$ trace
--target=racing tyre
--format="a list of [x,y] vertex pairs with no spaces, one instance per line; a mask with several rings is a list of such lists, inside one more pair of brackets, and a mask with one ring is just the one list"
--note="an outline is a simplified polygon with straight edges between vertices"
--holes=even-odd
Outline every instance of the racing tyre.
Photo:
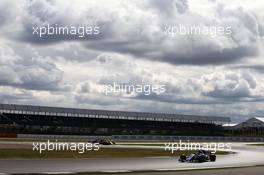
[[210,157],[209,157],[211,162],[215,162],[216,160],[216,155],[212,154],[211,153]]
[[187,161],[186,160],[186,155],[181,155],[180,157],[180,161],[183,162]]

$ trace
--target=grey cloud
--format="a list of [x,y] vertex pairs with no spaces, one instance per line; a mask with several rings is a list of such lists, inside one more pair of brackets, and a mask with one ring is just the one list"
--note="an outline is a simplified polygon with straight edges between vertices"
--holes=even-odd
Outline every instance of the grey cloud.
[[[28,104],[30,100],[31,102],[33,99],[33,95],[31,93],[25,92],[20,94],[14,94],[14,92],[11,96],[11,94],[4,94],[0,93],[1,104],[2,103],[9,103],[13,104],[11,103],[16,104],[20,103],[22,104],[23,102]],[[34,104],[33,102],[32,104]]]
[[[155,33],[154,31],[152,37],[145,31],[141,31],[140,35],[136,34],[134,36],[130,35],[126,35],[126,40],[122,40],[114,39],[113,33],[109,33],[106,35],[108,39],[95,41],[92,43],[83,43],[86,47],[91,49],[115,52],[132,55],[136,58],[143,58],[151,60],[166,62],[177,65],[181,64],[192,65],[216,65],[234,63],[240,61],[248,57],[258,55],[258,46],[257,48],[258,33],[250,28],[253,24],[257,26],[258,21],[253,17],[245,12],[235,8],[234,12],[230,11],[222,10],[220,14],[219,18],[223,20],[223,24],[215,24],[205,18],[199,18],[200,22],[207,24],[210,23],[217,26],[222,25],[227,26],[231,25],[233,33],[230,37],[228,36],[225,38],[235,45],[233,47],[221,46],[220,48],[219,42],[209,37],[204,36],[200,37],[192,36],[194,37],[187,37],[172,38],[168,36],[161,36],[156,33],[162,32],[163,26],[171,18],[165,17],[156,20],[160,20],[159,26],[162,30]],[[164,11],[168,9],[167,5],[172,3],[173,1],[166,3],[159,1],[154,1],[153,4],[158,4],[157,6],[161,7],[165,6]],[[234,22],[234,24],[227,22],[227,15],[231,15]],[[186,16],[182,16],[182,23],[184,18],[189,19],[189,16],[195,15],[189,12]],[[174,14],[171,19],[180,17]],[[240,28],[237,26],[238,24],[244,27]],[[113,24],[108,27],[114,27]],[[177,21],[177,23],[181,23],[181,21]],[[176,1],[181,4],[181,1]],[[155,40],[150,39],[155,37]],[[137,27],[142,30],[138,25]],[[143,25],[148,25],[144,23]]]
[[185,13],[188,9],[188,1],[186,0],[177,0],[179,1],[175,1],[176,9],[177,7],[178,12],[182,14],[183,13]]
[[229,68],[236,69],[246,69],[255,71],[259,73],[264,73],[264,65],[239,65],[237,66],[232,66]]
[[[229,73],[215,73],[215,74],[203,77],[204,81],[204,85],[207,90],[203,90],[202,93],[203,95],[216,98],[236,99],[243,98],[252,98],[253,96],[251,92],[252,90],[256,88],[257,84],[256,81],[250,73],[246,72],[242,72],[241,74]],[[208,87],[210,87],[210,90],[208,90]]]
[[103,107],[116,105],[120,104],[120,105],[122,104],[120,99],[110,98],[104,96],[98,97],[100,96],[87,95],[89,96],[80,95],[76,95],[75,98],[76,102],[80,104],[84,103],[91,104],[94,106],[98,106]]
[[[93,26],[91,27],[97,26],[93,19],[88,18],[85,12],[76,19],[76,13],[75,9],[70,9],[70,7],[66,7],[64,8],[58,5],[60,3],[56,1],[42,0],[34,0],[30,1],[23,1],[23,3],[10,3],[0,2],[0,24],[4,22],[12,24],[15,18],[17,23],[16,27],[20,27],[18,31],[13,29],[7,33],[9,38],[21,41],[26,42],[42,45],[54,44],[59,42],[66,41],[81,41],[98,40],[103,37],[103,33],[98,35],[87,35],[84,37],[79,37],[79,35],[69,35],[65,34],[53,35],[44,35],[40,38],[39,35],[33,35],[33,27],[41,27],[49,25],[53,27],[57,25],[57,26],[68,27],[70,28],[71,26],[76,27]],[[18,13],[19,10],[22,10],[22,12]]]
[[242,71],[242,77],[248,82],[249,86],[251,89],[255,89],[257,86],[257,82],[255,78],[248,72],[244,71],[243,73]]
[[[81,41],[85,47],[98,51],[104,51],[115,52],[125,54],[129,54],[137,58],[166,62],[177,65],[181,64],[192,65],[216,65],[240,61],[250,56],[254,56],[258,54],[258,47],[256,47],[257,34],[255,29],[253,30],[249,27],[258,23],[254,16],[238,9],[231,10],[227,10],[223,7],[218,10],[219,19],[221,19],[224,26],[229,25],[226,19],[229,14],[235,22],[241,24],[242,28],[238,29],[237,24],[232,24],[234,34],[228,39],[230,43],[235,43],[234,47],[220,46],[217,40],[205,36],[201,37],[182,37],[175,39],[164,35],[163,27],[166,22],[170,23],[174,19],[179,19],[178,23],[184,22],[184,19],[190,19],[195,16],[195,12],[190,12],[189,6],[187,1],[183,0],[165,2],[158,0],[145,2],[146,6],[134,6],[143,14],[142,18],[136,18],[128,14],[125,15],[126,19],[118,14],[116,10],[111,10],[105,12],[109,15],[105,18],[97,14],[100,17],[94,18],[95,12],[91,10],[87,7],[87,12],[73,18],[73,12],[60,9],[55,2],[42,0],[43,1],[29,1],[25,9],[26,16],[21,17],[22,30],[17,36],[20,40],[31,43],[44,45],[66,41]],[[89,18],[95,20],[102,30],[100,35],[91,35],[90,37],[80,38],[76,36],[62,35],[46,35],[41,38],[32,34],[32,27],[36,25],[42,25],[47,23],[51,24],[66,25],[79,25],[87,23],[90,24]],[[152,19],[148,16],[143,15],[147,6],[159,9],[158,15],[167,12],[172,12],[169,17],[160,16]],[[213,23],[205,17],[199,17],[201,23],[207,24]],[[251,31],[252,33],[240,32],[242,29]],[[149,20],[156,20],[149,26]],[[248,42],[245,44],[244,38],[248,38]],[[183,14],[174,13],[176,11]],[[240,33],[244,34],[237,36]]]
[[[201,13],[195,10],[199,2],[182,0],[176,1],[172,0],[166,1],[159,0],[149,1],[128,1],[120,3],[108,1],[104,4],[100,1],[86,5],[86,1],[82,1],[77,8],[75,2],[40,0],[33,0],[20,3],[0,2],[0,22],[1,26],[0,60],[0,99],[12,103],[44,104],[55,105],[81,106],[90,108],[123,110],[167,112],[174,113],[233,115],[243,116],[258,113],[263,113],[263,111],[256,112],[264,101],[262,90],[263,85],[260,73],[264,73],[264,68],[256,56],[261,57],[259,50],[263,46],[263,42],[260,38],[263,34],[263,22],[260,11],[253,11],[248,8],[240,8],[238,3],[233,9],[228,7],[229,2],[222,6],[211,0],[208,7],[212,14],[206,16],[207,12]],[[90,25],[90,19],[94,19],[101,28],[102,35],[83,39],[64,35],[56,36],[46,36],[41,39],[32,35],[32,26],[45,24],[72,25]],[[166,83],[168,91],[163,95],[152,94],[148,96],[139,94],[135,97],[114,96],[108,97],[103,96],[96,89],[104,84],[123,83],[140,84],[143,80],[149,83]],[[172,37],[164,35],[164,25],[176,24],[185,24],[220,25],[227,26],[232,25],[232,37],[182,36]],[[1,45],[6,40],[6,45],[10,46],[11,51]],[[110,58],[98,55],[105,55],[109,54],[118,55]],[[211,72],[216,72],[221,68],[220,73],[212,77]],[[19,94],[12,95],[13,91],[24,91]],[[7,89],[12,87],[10,94],[6,94]],[[17,12],[17,6],[24,12]],[[208,74],[207,80],[202,78]],[[64,83],[65,79],[71,86]],[[229,75],[229,70],[235,71]],[[34,95],[26,92],[32,92],[34,89]],[[55,100],[58,94],[62,96]],[[256,65],[248,65],[252,62]],[[81,3],[82,8],[78,9]],[[38,53],[39,57],[33,54]]]
[[0,76],[3,78],[0,78],[0,86],[9,86],[18,87],[26,89],[37,90],[52,90],[50,91],[62,89],[62,87],[60,87],[60,83],[62,80],[63,73],[59,70],[58,69],[50,70],[44,69],[37,66],[33,66],[30,68],[23,66],[14,66],[12,71],[8,72],[14,75],[10,76],[6,76],[6,72],[0,72]]
[[186,12],[188,9],[188,1],[186,0],[169,0],[165,1],[159,0],[151,0],[149,1],[148,2],[150,7],[151,7],[157,10],[161,14],[166,14],[164,15],[168,16],[172,15],[175,10],[176,9],[178,13],[182,14]]
[[[33,53],[37,51],[42,57],[46,57],[51,58],[55,62],[59,59],[64,59],[65,61],[69,61],[88,62],[93,60],[98,56],[99,52],[93,50],[89,50],[83,47],[78,43],[61,43],[61,45],[50,45],[43,47],[33,47],[29,47],[31,46],[21,48],[21,43],[17,43],[19,44],[12,44],[12,46],[16,52],[20,57],[27,58],[31,58]],[[26,62],[26,61],[27,60],[23,61]]]
[[227,104],[232,103],[227,101],[222,100],[210,99],[211,98],[205,99],[206,98],[200,99],[202,98],[187,97],[176,94],[167,93],[165,94],[160,94],[158,95],[153,93],[149,95],[139,94],[135,97],[132,98],[143,100],[147,100],[161,102],[177,104],[191,104],[195,105],[196,104],[203,105],[220,104]]
[[[13,21],[14,18],[16,18],[16,11],[20,11],[19,10],[19,9],[15,2],[10,1],[6,0],[2,0],[0,4],[0,28],[3,27],[3,26],[11,21]],[[15,9],[16,7],[16,10]]]
[[80,89],[80,93],[87,93],[91,92],[91,84],[90,86],[89,82],[84,83],[82,84]]
[[223,88],[225,89],[220,88],[217,86],[211,91],[205,94],[207,96],[209,96],[219,98],[237,98],[246,97],[250,96],[250,92],[246,84],[242,83],[244,84],[237,85],[236,87],[232,87],[232,89],[227,89]]
[[85,45],[89,48],[92,48],[98,50],[102,50],[134,55],[135,57],[144,58],[151,60],[166,62],[177,65],[179,64],[192,65],[217,65],[227,63],[233,63],[243,59],[248,56],[257,55],[257,49],[253,47],[249,46],[249,47],[240,46],[233,48],[226,48],[222,50],[214,49],[215,48],[210,49],[210,46],[204,46],[194,47],[191,52],[179,53],[183,51],[174,50],[155,46],[148,48],[144,47],[144,45],[148,45],[148,43],[142,43],[138,46],[132,45],[134,44],[124,42],[120,43],[112,43],[114,42],[107,43],[96,42],[87,44]]
[[10,86],[34,90],[61,90],[67,87],[62,84],[63,72],[57,68],[54,64],[42,57],[38,55],[34,55],[30,58],[23,58],[15,54],[13,50],[9,47],[2,44],[0,46],[0,60],[3,60],[0,66],[0,86]]

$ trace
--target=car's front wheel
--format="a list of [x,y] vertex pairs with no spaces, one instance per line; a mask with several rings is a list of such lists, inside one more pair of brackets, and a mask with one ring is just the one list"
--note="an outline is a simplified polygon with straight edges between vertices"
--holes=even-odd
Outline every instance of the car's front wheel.
[[182,162],[185,162],[187,158],[186,155],[181,155],[179,160]]

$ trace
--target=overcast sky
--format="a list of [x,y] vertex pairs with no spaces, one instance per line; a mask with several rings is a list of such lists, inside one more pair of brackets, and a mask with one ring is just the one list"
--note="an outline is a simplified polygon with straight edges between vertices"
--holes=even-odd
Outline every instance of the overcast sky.
[[[210,0],[129,0],[93,0],[86,1],[44,0],[20,1],[0,0],[0,103],[27,104],[115,110],[140,111],[225,116],[232,117],[234,121],[244,120],[244,118],[254,116],[264,116],[264,6],[264,1],[254,0],[230,0],[226,1]],[[37,25],[56,24],[67,26],[91,25],[92,24],[100,26],[100,35],[96,37],[77,38],[65,36],[54,36],[38,38],[32,34],[32,27]],[[144,83],[149,84],[166,84],[166,92],[162,94],[152,94],[148,96],[141,94],[128,95],[118,94],[106,96],[101,90],[104,85],[114,82],[136,84]],[[216,26],[231,27],[232,34],[212,36],[204,35],[179,35],[174,37],[166,35],[163,27],[178,24],[200,26]]]

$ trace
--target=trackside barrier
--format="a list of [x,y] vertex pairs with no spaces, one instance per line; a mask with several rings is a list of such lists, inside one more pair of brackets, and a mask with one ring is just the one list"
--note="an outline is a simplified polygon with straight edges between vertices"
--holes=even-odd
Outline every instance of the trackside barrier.
[[215,141],[242,142],[264,142],[264,137],[232,137],[214,136],[172,136],[154,135],[113,135],[112,138],[114,140],[137,140],[141,141],[148,140],[155,140],[174,141],[183,140],[188,141],[186,140],[193,141]]
[[264,142],[264,137],[230,137],[210,136],[174,136],[154,135],[122,135],[102,136],[88,136],[68,135],[46,135],[26,134],[18,134],[17,137],[22,139],[25,138],[31,139],[29,138],[40,139],[73,139],[90,140],[94,140],[100,138],[107,138],[115,140],[129,140],[148,141],[152,140],[167,141],[177,141],[181,140],[188,141],[186,140],[193,141],[214,141],[241,142]]
[[107,138],[111,139],[111,136],[87,136],[71,135],[46,135],[30,134],[19,134],[18,133],[17,138],[26,139],[48,139],[52,140],[59,139],[76,139],[89,141],[87,140],[93,140],[101,138]]

